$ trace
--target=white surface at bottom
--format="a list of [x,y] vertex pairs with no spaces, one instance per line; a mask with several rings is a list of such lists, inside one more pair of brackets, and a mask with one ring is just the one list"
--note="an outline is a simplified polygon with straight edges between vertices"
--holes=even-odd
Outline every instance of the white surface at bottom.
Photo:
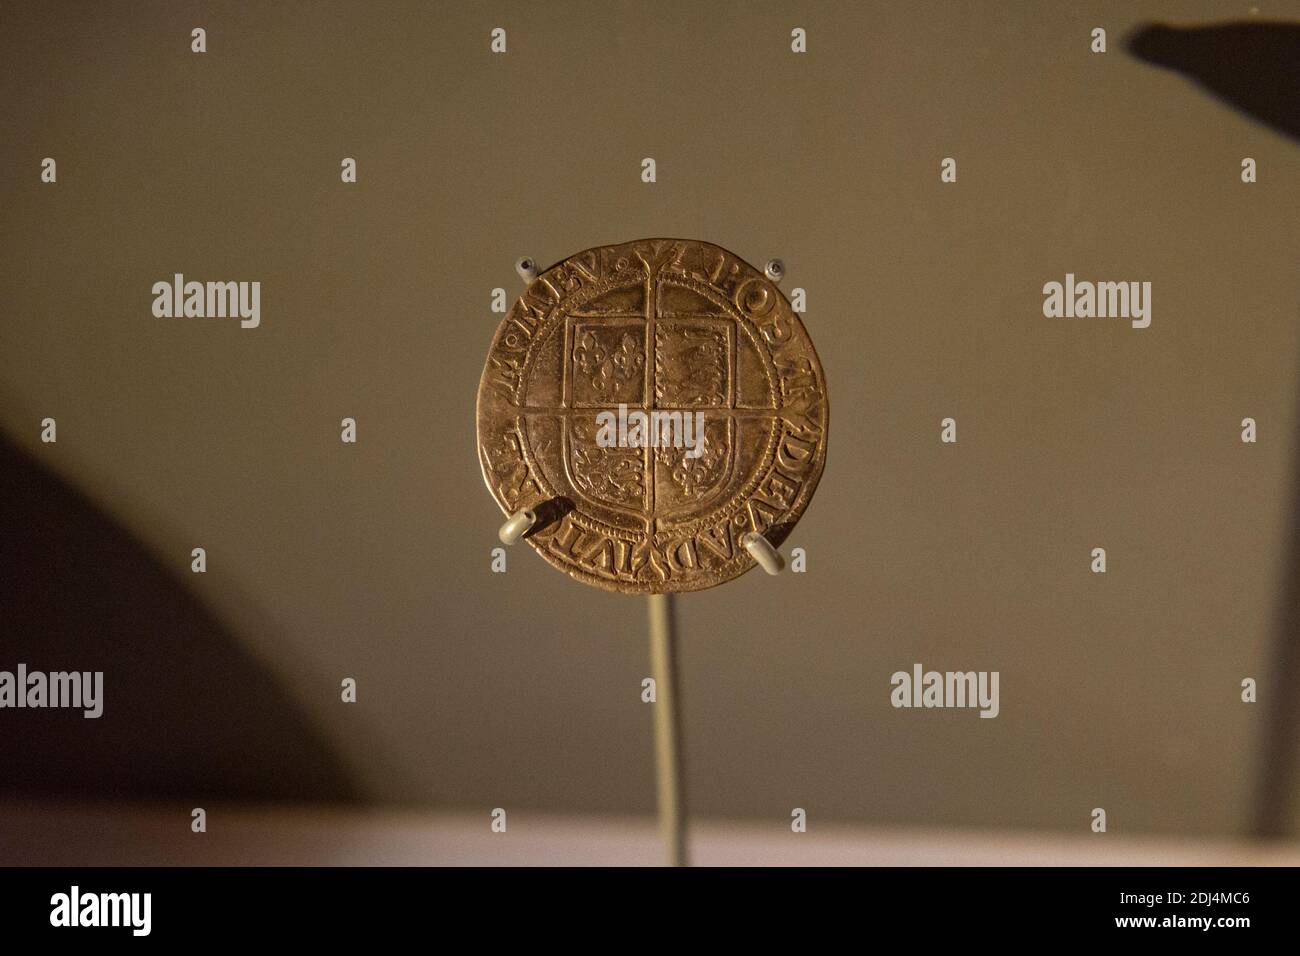
[[[393,811],[251,806],[207,806],[207,833],[192,833],[190,805],[125,806],[0,803],[0,865],[386,865],[657,865],[664,855],[653,819],[604,817],[562,817],[508,809],[506,833],[492,833],[490,813]],[[989,866],[1300,865],[1300,843],[1265,844],[1219,838],[1193,839],[1089,833],[983,832],[873,828],[818,823],[813,817],[805,834],[792,833],[787,821],[700,821],[690,827],[691,862],[698,865],[891,866],[930,865]]]

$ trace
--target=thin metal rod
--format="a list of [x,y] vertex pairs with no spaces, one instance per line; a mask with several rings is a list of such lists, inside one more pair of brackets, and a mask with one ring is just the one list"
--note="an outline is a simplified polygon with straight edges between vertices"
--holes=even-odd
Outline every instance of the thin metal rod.
[[674,599],[672,594],[651,594],[649,598],[649,617],[651,672],[655,682],[654,727],[657,798],[660,831],[666,847],[668,866],[689,866],[686,832],[686,815],[679,692]]

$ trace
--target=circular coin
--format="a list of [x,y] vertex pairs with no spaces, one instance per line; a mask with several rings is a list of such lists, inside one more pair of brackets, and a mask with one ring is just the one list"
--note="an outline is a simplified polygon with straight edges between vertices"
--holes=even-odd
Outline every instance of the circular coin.
[[656,593],[699,590],[728,581],[755,566],[741,539],[753,531],[779,546],[807,506],[823,471],[829,413],[823,371],[805,328],[778,287],[759,270],[719,246],[692,240],[650,239],[586,250],[537,274],[497,329],[482,376],[476,405],[480,464],[490,492],[506,515],[531,507],[538,518],[525,540],[551,564],[582,582],[621,592]]

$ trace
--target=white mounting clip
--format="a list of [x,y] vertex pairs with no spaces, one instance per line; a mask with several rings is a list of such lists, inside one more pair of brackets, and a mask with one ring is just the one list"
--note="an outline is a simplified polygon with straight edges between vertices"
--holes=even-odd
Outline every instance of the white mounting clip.
[[515,262],[515,269],[522,281],[526,284],[530,283],[537,277],[537,270],[535,261],[529,257],[522,257]]
[[748,532],[741,538],[741,542],[748,552],[768,575],[777,575],[785,568],[785,560],[781,554],[763,535],[756,532]]
[[537,514],[531,508],[522,508],[515,512],[500,528],[498,534],[500,540],[507,545],[512,545],[519,541],[537,522]]
[[785,266],[782,260],[777,257],[768,261],[764,268],[764,273],[767,278],[773,282],[779,284],[785,274]]

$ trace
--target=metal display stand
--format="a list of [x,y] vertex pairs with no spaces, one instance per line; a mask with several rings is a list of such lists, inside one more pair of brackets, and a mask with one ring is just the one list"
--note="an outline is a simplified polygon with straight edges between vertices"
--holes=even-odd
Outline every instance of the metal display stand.
[[[654,742],[657,806],[660,833],[665,846],[667,864],[671,866],[689,866],[689,856],[686,819],[681,701],[679,694],[679,661],[675,595],[670,592],[648,595],[648,614],[651,675],[655,684],[654,715]],[[782,555],[761,533],[749,532],[740,538],[747,552],[764,571],[772,575],[778,574],[786,567]],[[503,544],[512,545],[523,539],[537,523],[538,515],[532,508],[521,508],[509,517],[499,530],[498,535]],[[523,257],[516,261],[515,270],[526,285],[537,277],[537,268],[534,259]],[[782,260],[774,259],[765,264],[764,275],[778,283],[785,272]]]

